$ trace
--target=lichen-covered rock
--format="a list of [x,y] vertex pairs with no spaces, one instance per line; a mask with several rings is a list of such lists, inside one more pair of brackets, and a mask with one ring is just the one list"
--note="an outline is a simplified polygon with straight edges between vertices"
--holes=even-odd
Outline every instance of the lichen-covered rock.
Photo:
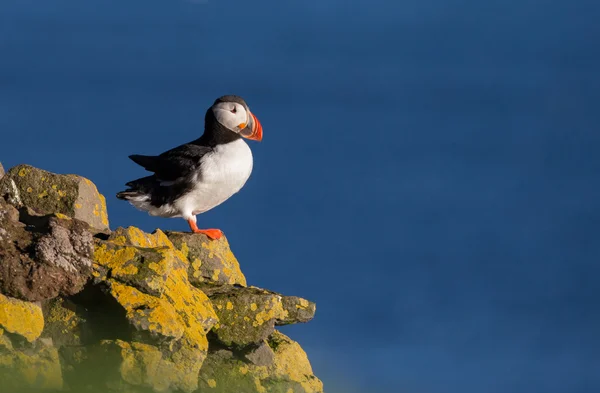
[[[146,331],[159,340],[166,339],[173,339],[178,340],[182,338],[185,330],[185,323],[176,310],[169,302],[164,299],[145,294],[133,287],[125,285],[111,279],[110,284],[110,292],[119,303],[125,308],[127,317],[131,324],[139,331]],[[206,340],[202,340],[204,348]]]
[[61,365],[57,350],[53,347],[41,341],[35,346],[22,351],[13,347],[9,338],[5,336],[5,332],[0,328],[0,375],[1,391],[4,393],[23,393],[26,388],[28,392],[32,390],[39,391],[58,390],[63,388],[63,383]]
[[299,323],[306,323],[313,319],[316,311],[316,304],[300,297],[292,296],[282,296],[282,305],[287,314],[284,318],[281,318],[276,321],[277,326],[285,325]]
[[315,306],[312,302],[296,297],[287,297],[274,292],[254,287],[219,286],[221,287],[210,287],[205,289],[215,307],[220,322],[212,329],[216,337],[223,345],[241,347],[253,344],[258,344],[272,334],[276,325],[282,325],[309,321],[314,316]]
[[224,236],[219,240],[209,240],[206,236],[192,233],[170,232],[165,233],[178,250],[182,252],[189,261],[189,278],[191,283],[195,285],[214,284],[225,284],[246,286],[246,279],[240,269],[239,263],[231,251],[228,241]]
[[[154,346],[137,342],[127,342],[120,340],[113,341],[103,341],[100,346],[101,353],[96,353],[96,358],[102,362],[104,368],[103,372],[108,374],[103,378],[106,387],[113,391],[128,391],[130,387],[141,388],[148,388],[155,392],[161,392],[172,391],[176,389],[186,392],[192,392],[196,390],[198,385],[197,376],[204,357],[200,357],[198,353],[190,350],[181,353],[180,357],[174,359],[167,356],[160,350]],[[197,365],[195,369],[188,369],[190,364]],[[110,358],[110,363],[102,360]]]
[[20,165],[10,169],[0,181],[0,196],[4,196],[10,203],[17,207],[29,207],[42,214],[53,214],[58,213],[87,222],[90,226],[99,230],[108,230],[109,226],[105,198],[98,191],[95,185],[89,180],[76,175],[59,175],[26,165]]
[[4,175],[5,173],[4,168],[0,162],[0,180]]
[[[63,215],[36,217],[27,216],[27,211],[18,212],[13,206],[7,204],[4,199],[0,197],[0,262],[0,293],[27,301],[38,301],[55,298],[60,295],[71,295],[80,291],[88,280],[92,271],[92,262],[91,258],[93,249],[92,235],[87,224],[78,220],[71,220]],[[20,219],[20,215],[25,220],[36,223],[28,228]]]
[[45,325],[42,333],[42,337],[50,338],[57,349],[63,346],[76,346],[82,344],[82,330],[86,328],[86,320],[77,311],[77,306],[72,301],[61,298],[56,298],[45,303],[42,308],[43,309]]
[[255,288],[233,288],[229,291],[212,295],[211,300],[215,306],[220,323],[214,327],[213,331],[220,342],[227,346],[237,346],[241,347],[258,343],[265,339],[273,332],[275,325],[275,320],[287,317],[282,305],[281,296]]
[[23,393],[25,389],[95,393],[227,392],[238,393],[322,393],[322,384],[313,374],[305,354],[299,345],[275,330],[275,326],[309,321],[315,315],[315,304],[304,299],[248,286],[225,237],[214,242],[199,234],[156,231],[150,234],[133,227],[109,231],[103,199],[92,183],[75,175],[57,175],[27,166],[20,166],[10,170],[0,182],[0,392]]
[[44,320],[41,307],[35,304],[7,297],[0,293],[0,327],[10,333],[18,335],[30,342],[34,341],[40,336],[44,326]]
[[[156,307],[160,304],[148,298],[152,297],[170,306],[172,310],[164,310],[163,316],[172,315],[172,311],[179,314],[190,339],[205,341],[204,335],[218,320],[210,301],[204,292],[192,286],[188,279],[188,262],[179,251],[175,249],[162,232],[158,231],[153,235],[138,237],[140,231],[134,227],[127,230],[119,230],[115,232],[128,234],[104,241],[99,240],[94,256],[96,264],[99,268],[96,275],[107,274],[111,278],[105,281],[111,286],[111,294],[128,310],[135,311],[139,316],[141,310]],[[147,248],[149,241],[160,246],[151,250]],[[147,302],[154,302],[152,307],[144,307]],[[172,318],[166,319],[161,323],[172,323]]]
[[255,364],[241,358],[233,352],[225,349],[221,349],[210,352],[201,370],[199,380],[199,392],[230,393],[234,392],[253,393],[323,393],[322,382],[314,375],[306,354],[298,344],[278,331],[274,331],[266,342],[273,355],[270,364]]
[[[197,375],[208,349],[207,333],[218,320],[211,303],[205,293],[191,285],[188,278],[188,261],[161,231],[150,234],[146,234],[136,228],[117,229],[107,240],[98,240],[94,255],[97,280],[108,287],[108,292],[125,310],[127,319],[138,334],[134,336],[150,345],[142,347],[127,347],[127,342],[113,342],[120,348],[125,363],[144,364],[150,354],[160,354],[160,364],[172,365],[178,369],[171,370],[172,377],[160,380],[170,388],[191,392],[196,388],[197,379],[191,376]],[[128,373],[120,373],[121,379],[125,383],[142,386],[153,385],[148,378],[130,378]]]

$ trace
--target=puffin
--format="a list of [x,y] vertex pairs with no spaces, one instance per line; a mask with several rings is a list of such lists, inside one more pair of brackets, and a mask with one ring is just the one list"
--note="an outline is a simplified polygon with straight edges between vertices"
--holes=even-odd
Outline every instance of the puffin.
[[250,176],[253,166],[253,156],[250,148],[244,139],[261,141],[263,133],[261,123],[251,111],[244,99],[235,95],[226,95],[216,99],[213,105],[206,111],[204,132],[200,138],[174,148],[156,156],[144,155],[129,155],[131,160],[153,174],[126,183],[127,189],[118,193],[117,198],[127,201],[139,210],[146,211],[149,215],[170,218],[180,217],[186,220],[192,232],[206,235],[209,239],[216,240],[224,236],[220,229],[198,229],[196,215],[206,212],[223,203],[242,188]]

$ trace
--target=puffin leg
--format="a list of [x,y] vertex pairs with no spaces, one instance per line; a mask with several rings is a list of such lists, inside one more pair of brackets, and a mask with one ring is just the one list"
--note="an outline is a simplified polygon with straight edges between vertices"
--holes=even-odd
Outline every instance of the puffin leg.
[[195,233],[200,233],[205,235],[211,239],[212,240],[216,240],[220,239],[223,235],[222,231],[218,229],[206,229],[202,230],[197,227],[195,216],[194,218],[188,219],[187,221],[189,225],[192,232]]

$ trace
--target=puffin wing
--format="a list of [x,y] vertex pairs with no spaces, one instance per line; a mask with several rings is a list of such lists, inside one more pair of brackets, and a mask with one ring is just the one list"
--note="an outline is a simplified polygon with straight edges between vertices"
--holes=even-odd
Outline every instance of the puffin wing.
[[130,159],[148,171],[154,172],[156,178],[165,183],[170,183],[187,178],[190,174],[199,170],[203,156],[213,150],[209,147],[193,144],[185,144],[163,153],[157,156],[135,155],[128,156]]

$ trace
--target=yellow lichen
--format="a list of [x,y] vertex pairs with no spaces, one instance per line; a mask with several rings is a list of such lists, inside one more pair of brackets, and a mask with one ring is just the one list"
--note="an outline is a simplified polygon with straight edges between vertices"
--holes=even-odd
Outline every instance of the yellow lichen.
[[256,303],[252,303],[250,306],[250,308],[252,311],[256,311],[257,309],[257,305]]
[[48,192],[47,190],[43,190],[39,195],[38,193],[38,198],[44,198],[48,196]]
[[25,190],[29,193],[31,193],[33,190],[33,188],[31,187],[29,187]]
[[136,323],[142,323],[143,320],[149,322],[147,327],[150,332],[157,333],[167,337],[179,338],[183,335],[184,325],[176,310],[167,302],[158,298],[143,293],[132,287],[113,281],[111,283],[111,293],[120,304],[126,309],[128,318]]
[[229,300],[226,304],[226,308],[227,310],[231,310],[233,309],[233,305]]
[[256,314],[255,319],[253,323],[253,327],[257,327],[263,325],[263,324],[276,318],[281,318],[284,314],[284,310],[282,304],[278,298],[274,297],[272,300],[272,304],[270,308],[268,303],[265,304],[265,308],[261,311]]
[[[246,287],[246,279],[239,267],[239,263],[232,252],[226,238],[222,237],[219,241],[202,242],[202,247],[208,251],[208,258],[216,258],[221,261],[223,268],[219,273],[223,273],[226,278],[228,283],[233,284],[238,283]],[[212,274],[213,280],[218,281],[213,277],[215,277],[214,273]]]
[[30,169],[28,168],[23,168],[19,170],[18,175],[21,177],[25,177],[30,171]]
[[25,337],[30,343],[38,338],[43,330],[44,326],[44,320],[41,307],[35,304],[7,297],[0,293],[0,325],[7,331]]
[[306,378],[314,373],[305,352],[298,343],[290,339],[286,336],[276,330],[273,335],[277,339],[279,344],[275,350],[275,360],[271,367],[270,373],[278,375],[285,375],[292,381],[300,383],[306,392],[322,392],[322,382],[315,378]]
[[[193,269],[195,270],[199,270],[201,268],[202,264],[202,262],[197,258],[193,260],[192,265]],[[182,252],[183,254],[183,251]]]
[[248,367],[244,365],[245,366],[241,366],[239,370],[243,375],[246,375],[248,373],[249,369]]
[[309,305],[310,303],[305,299],[300,298],[299,300],[299,304],[296,304],[296,308],[299,309],[306,309]]
[[138,270],[136,266],[132,264],[127,265],[127,262],[133,260],[136,254],[136,249],[132,247],[116,248],[110,248],[105,245],[100,245],[95,248],[94,253],[94,259],[96,263],[102,266],[110,268],[112,271],[113,275],[120,276],[125,276],[137,274]]
[[80,209],[84,206],[83,205],[79,203],[75,203],[74,205],[76,209]]
[[128,245],[145,248],[155,248],[164,247],[173,248],[173,245],[162,231],[158,230],[153,234],[149,234],[144,232],[138,228],[134,227],[130,227],[126,228],[120,228],[114,232],[119,234],[112,239],[113,243],[121,245]]
[[[188,257],[189,253],[189,248],[187,244],[188,243],[183,242],[181,246],[181,250],[180,250],[186,258]],[[198,259],[197,261],[201,264],[201,263]],[[199,269],[199,266],[198,267]]]
[[101,194],[98,194],[101,204],[101,208],[100,213],[101,221],[103,225],[107,226],[109,225],[107,211],[106,201],[105,197]]
[[262,386],[261,381],[262,380],[258,377],[255,377],[254,380],[255,385],[258,392],[259,393],[264,393],[266,392],[266,388]]
[[218,385],[217,384],[216,380],[212,379],[209,379],[207,382],[207,383],[210,388],[214,388]]

